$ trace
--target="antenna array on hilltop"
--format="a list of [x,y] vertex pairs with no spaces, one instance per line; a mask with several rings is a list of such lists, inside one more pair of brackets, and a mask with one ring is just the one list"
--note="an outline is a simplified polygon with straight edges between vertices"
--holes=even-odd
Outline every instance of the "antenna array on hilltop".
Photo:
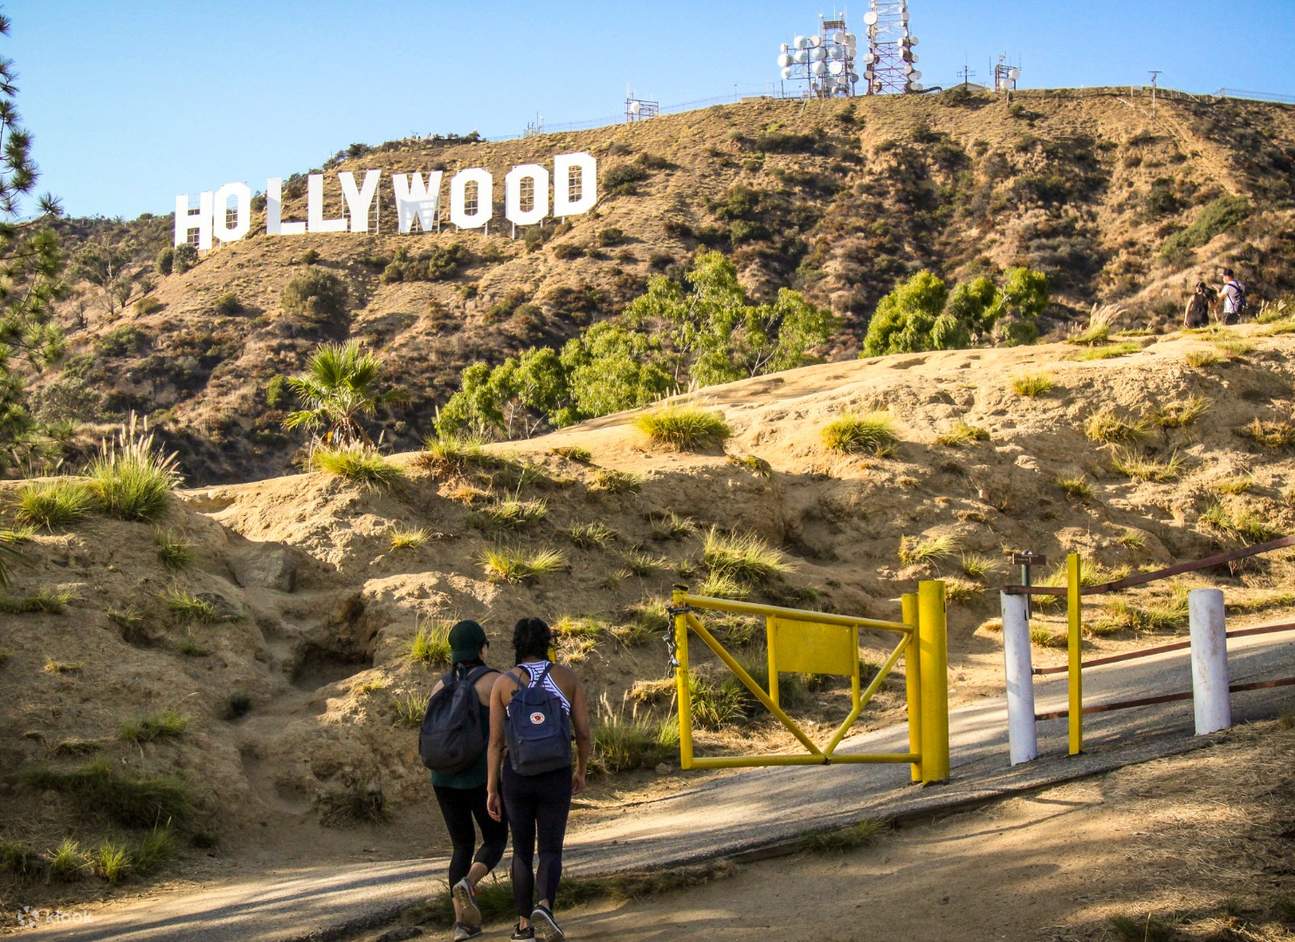
[[830,18],[820,17],[820,28],[817,35],[796,35],[791,42],[781,42],[778,62],[783,82],[805,83],[804,96],[817,98],[850,97],[854,95],[859,76],[855,70],[857,38],[847,30],[844,15],[838,14]]
[[916,66],[918,55],[912,48],[918,44],[918,38],[910,33],[908,0],[870,0],[870,9],[864,17],[869,43],[868,53],[864,57],[864,77],[867,84],[867,94],[901,93],[922,91],[921,75]]

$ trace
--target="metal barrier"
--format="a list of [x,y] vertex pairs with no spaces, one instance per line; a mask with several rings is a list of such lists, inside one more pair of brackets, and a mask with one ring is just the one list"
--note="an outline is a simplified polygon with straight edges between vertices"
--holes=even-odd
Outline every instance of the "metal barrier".
[[[1295,677],[1232,685],[1227,682],[1226,638],[1295,630],[1295,623],[1265,626],[1228,632],[1225,627],[1222,591],[1215,589],[1197,589],[1189,594],[1189,622],[1192,639],[1085,661],[1081,658],[1083,596],[1101,595],[1158,581],[1175,575],[1212,568],[1295,545],[1295,536],[1289,536],[1093,586],[1083,586],[1080,555],[1071,552],[1066,558],[1064,586],[1007,585],[1002,591],[1003,632],[1011,759],[1013,764],[1037,757],[1036,721],[1066,717],[1069,755],[1078,755],[1083,749],[1083,715],[1190,699],[1195,703],[1197,734],[1210,732],[1230,726],[1229,692],[1295,685]],[[1083,705],[1083,669],[1152,655],[1190,647],[1193,661],[1193,690],[1087,706]],[[1027,601],[1028,596],[1065,596],[1067,604],[1067,662],[1064,667],[1032,668]],[[1067,673],[1068,709],[1037,714],[1034,710],[1032,676],[1063,672]]]
[[[682,769],[868,763],[911,763],[913,781],[931,783],[947,780],[949,773],[947,684],[947,631],[944,582],[923,580],[916,591],[901,598],[901,621],[895,622],[693,595],[677,588],[672,599],[673,634],[668,637],[676,679],[679,720]],[[689,633],[695,634],[728,668],[751,694],[793,734],[807,752],[801,754],[730,756],[695,756],[693,740],[692,690],[689,678]],[[808,673],[850,677],[852,710],[825,746],[818,746],[781,707],[779,692],[779,673]],[[836,751],[858,717],[902,656],[905,664],[909,751],[905,753],[840,753]],[[765,690],[706,627],[699,615],[705,611],[764,617],[768,656],[769,690]],[[900,639],[865,689],[862,685],[858,637],[861,628],[900,634]]]

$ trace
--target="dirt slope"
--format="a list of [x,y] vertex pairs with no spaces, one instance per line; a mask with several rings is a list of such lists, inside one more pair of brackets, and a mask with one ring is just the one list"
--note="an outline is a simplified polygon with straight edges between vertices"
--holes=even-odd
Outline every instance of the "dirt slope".
[[[401,701],[426,695],[439,671],[407,657],[418,620],[479,617],[506,658],[508,625],[520,615],[590,619],[563,639],[561,651],[614,706],[635,686],[642,716],[663,717],[670,705],[649,683],[667,678],[660,603],[674,581],[698,586],[706,575],[700,551],[708,527],[756,534],[785,553],[792,571],[756,589],[757,597],[888,617],[916,579],[939,575],[951,580],[951,693],[956,702],[997,687],[1000,667],[992,587],[1006,579],[1003,551],[1028,547],[1055,558],[1076,549],[1106,572],[1192,558],[1268,529],[1290,531],[1295,470],[1290,446],[1268,448],[1248,436],[1254,419],[1288,432],[1295,382],[1292,336],[1251,325],[1217,334],[1143,338],[1141,351],[1110,360],[1075,360],[1080,348],[1064,344],[893,357],[822,365],[702,391],[687,398],[723,412],[735,431],[722,454],[669,454],[649,447],[621,414],[532,441],[490,447],[495,459],[454,473],[415,454],[397,456],[404,478],[380,492],[318,474],[184,491],[163,526],[193,548],[193,563],[176,572],[162,566],[151,526],[94,518],[66,533],[39,535],[22,546],[8,599],[61,589],[72,595],[63,612],[0,615],[0,676],[9,695],[0,702],[1,838],[49,848],[69,834],[89,843],[115,830],[57,790],[26,786],[21,775],[37,768],[73,770],[98,757],[123,775],[179,775],[198,806],[192,829],[219,840],[215,858],[190,850],[185,866],[196,874],[254,860],[276,862],[416,853],[442,846],[410,730],[398,723]],[[1136,480],[1113,468],[1113,450],[1085,437],[1088,420],[1105,408],[1135,422],[1196,395],[1210,406],[1184,429],[1148,426],[1139,453],[1172,468],[1162,481]],[[843,411],[885,410],[894,418],[901,443],[889,458],[850,458],[825,451],[820,429]],[[1219,577],[1237,614],[1274,613],[1292,605],[1288,564],[1267,560]],[[480,559],[490,547],[560,550],[566,566],[527,585],[490,581]],[[1185,631],[1171,588],[1136,599],[1139,610],[1167,613],[1152,623],[1110,611],[1095,649],[1128,647],[1138,630]],[[182,735],[135,744],[120,740],[120,725],[166,708],[190,718]],[[831,685],[807,691],[800,710],[814,728],[830,727],[844,715],[844,691]],[[544,501],[544,518],[516,530],[495,529],[484,514],[513,496]],[[757,719],[701,735],[704,749],[757,740],[781,746],[778,732]],[[900,563],[900,537],[954,537],[956,549],[927,563]],[[671,787],[671,778],[648,773],[602,780],[599,795]],[[1013,392],[1012,378],[1044,369],[1054,379],[1053,391],[1032,400]],[[603,549],[577,547],[567,531],[597,521],[615,532]],[[177,590],[209,601],[215,621],[188,620],[172,606]],[[867,722],[898,719],[902,684],[888,683]],[[984,430],[988,437],[956,448],[936,440],[959,420]],[[723,629],[755,664],[762,659],[758,636],[734,623]],[[394,549],[393,532],[425,530],[423,545]],[[970,578],[963,554],[990,556],[990,571]],[[1089,495],[1067,495],[1057,479],[1084,476]],[[866,638],[863,659],[880,662],[884,640]],[[251,701],[245,716],[229,711],[235,693]],[[389,824],[363,822],[380,804]]]
[[[275,375],[295,373],[322,339],[358,338],[379,351],[412,397],[388,418],[388,441],[417,448],[464,366],[478,358],[493,361],[531,345],[558,344],[592,321],[617,313],[656,272],[677,273],[700,246],[731,252],[747,285],[760,296],[790,285],[843,316],[843,329],[823,353],[830,358],[853,357],[877,299],[900,278],[926,266],[951,279],[1025,263],[1049,273],[1060,323],[1095,302],[1120,302],[1143,325],[1179,315],[1184,286],[1231,260],[1240,265],[1257,301],[1295,288],[1290,259],[1295,243],[1295,108],[1234,101],[1165,100],[1155,115],[1115,90],[1024,92],[1014,102],[953,93],[822,102],[752,100],[634,124],[495,143],[396,141],[330,164],[325,172],[378,168],[390,172],[486,166],[499,181],[510,166],[576,150],[589,150],[601,160],[602,200],[592,213],[515,238],[501,225],[480,233],[393,235],[389,178],[383,178],[382,234],[272,238],[257,234],[210,253],[190,272],[161,277],[151,270],[152,256],[166,240],[165,220],[149,216],[133,223],[73,221],[66,226],[71,250],[90,238],[125,247],[134,258],[132,298],[122,311],[85,283],[62,310],[73,356],[63,368],[38,379],[40,415],[83,423],[82,441],[101,423],[138,410],[181,449],[191,482],[226,482],[284,473],[300,443],[278,428],[286,403],[269,386]],[[285,315],[280,293],[312,261],[347,281],[346,311],[319,323]],[[1199,220],[1208,205],[1225,195],[1244,198],[1254,210],[1246,220],[1195,249],[1162,255],[1167,238]],[[468,251],[461,268],[436,280],[388,281],[382,273],[401,249],[415,257],[456,244]],[[303,217],[305,180],[300,174],[287,183],[286,218]],[[229,293],[237,308],[217,309]],[[341,201],[330,175],[329,200]]]

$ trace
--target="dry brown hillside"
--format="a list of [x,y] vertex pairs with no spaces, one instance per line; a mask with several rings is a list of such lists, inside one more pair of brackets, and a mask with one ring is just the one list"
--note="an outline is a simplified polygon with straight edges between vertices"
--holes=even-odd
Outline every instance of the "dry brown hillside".
[[[62,310],[72,356],[62,368],[37,379],[39,417],[86,423],[81,437],[135,409],[180,449],[193,483],[226,482],[284,473],[301,443],[278,427],[288,402],[273,393],[272,378],[300,370],[310,350],[323,339],[357,338],[379,350],[412,397],[388,417],[388,441],[417,447],[464,366],[478,358],[494,361],[528,346],[559,343],[592,321],[614,314],[656,273],[677,273],[700,245],[731,252],[747,285],[760,296],[789,285],[844,316],[843,327],[823,354],[831,360],[853,356],[876,301],[902,277],[925,266],[954,279],[1019,263],[1047,271],[1054,293],[1053,323],[1062,324],[1094,302],[1120,302],[1137,322],[1152,324],[1177,314],[1185,285],[1230,260],[1240,267],[1256,301],[1295,288],[1295,108],[1231,100],[1165,99],[1155,114],[1113,90],[1021,92],[1012,102],[961,93],[832,101],[751,100],[627,125],[493,143],[404,140],[369,149],[357,145],[326,169],[405,171],[487,166],[499,181],[509,166],[575,150],[589,150],[600,159],[601,201],[592,213],[512,239],[501,225],[489,234],[253,236],[207,254],[193,270],[163,277],[152,271],[152,255],[169,240],[167,218],[146,216],[132,223],[74,220],[65,225],[70,250],[94,238],[124,248],[132,258],[132,297],[122,310],[84,282]],[[284,285],[311,261],[343,277],[350,290],[345,312],[320,323],[287,316],[279,303]],[[466,252],[458,269],[434,281],[386,281],[382,275],[399,251],[418,257],[456,244]],[[287,183],[289,219],[304,214],[304,175]],[[389,179],[383,178],[383,228],[393,229]],[[1169,241],[1186,229],[1188,247]]]
[[[894,615],[896,596],[924,576],[950,579],[952,695],[956,702],[999,688],[993,587],[1006,579],[1005,550],[1081,551],[1099,575],[1164,564],[1290,528],[1295,521],[1293,338],[1285,324],[1131,340],[1127,355],[1093,360],[1069,344],[900,356],[820,365],[709,389],[686,397],[726,416],[734,435],[712,454],[663,452],[646,443],[625,413],[452,461],[422,453],[399,455],[400,480],[376,491],[318,473],[179,492],[160,527],[95,517],[21,543],[0,619],[0,792],[5,808],[0,839],[44,851],[70,836],[91,847],[108,834],[140,835],[129,797],[162,802],[185,837],[182,866],[197,874],[241,864],[437,852],[444,847],[405,714],[417,712],[440,668],[410,657],[416,629],[461,616],[482,619],[504,660],[511,620],[535,613],[561,625],[561,653],[610,704],[659,726],[670,711],[662,601],[675,581],[699,587],[709,575],[703,547],[710,532],[758,535],[788,568],[750,584],[754,596],[857,613]],[[1090,616],[1093,649],[1119,649],[1145,633],[1185,631],[1184,582]],[[1236,618],[1292,607],[1289,565],[1273,559],[1216,574]],[[826,450],[820,431],[843,412],[875,410],[891,416],[900,442],[889,457],[847,457]],[[603,777],[577,816],[609,814],[625,791],[674,787],[667,751],[644,753],[646,770]],[[561,553],[561,566],[529,582],[497,582],[482,564],[490,550]],[[755,740],[783,743],[770,725],[732,713],[698,739],[705,750]],[[831,685],[802,690],[797,708],[820,730],[843,716],[845,692]],[[902,684],[889,683],[866,722],[889,723],[902,713]],[[760,634],[735,621],[722,629],[753,664],[761,663]],[[536,501],[529,524],[502,522],[508,500]],[[1016,379],[1043,374],[1053,385],[1032,398],[1016,391]],[[1056,656],[1046,620],[1039,624],[1040,662]],[[871,665],[881,659],[883,640],[868,638],[862,656]],[[188,544],[187,554],[161,559],[159,544]],[[2,489],[6,520],[17,484]],[[84,880],[68,893],[98,892]]]

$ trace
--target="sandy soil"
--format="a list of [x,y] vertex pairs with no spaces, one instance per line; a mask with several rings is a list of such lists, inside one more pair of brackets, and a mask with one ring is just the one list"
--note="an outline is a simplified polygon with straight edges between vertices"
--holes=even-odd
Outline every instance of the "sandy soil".
[[[1292,805],[1295,795],[1295,728],[1268,723],[1237,730],[1227,745],[1124,769],[1105,777],[1061,786],[929,823],[884,833],[872,846],[839,854],[803,855],[750,865],[731,878],[646,901],[585,906],[567,913],[563,923],[571,939],[631,942],[703,937],[714,942],[751,939],[880,940],[1091,940],[1133,938],[1295,940],[1295,852]],[[1143,931],[1123,936],[1111,919],[1131,918]],[[1175,928],[1175,936],[1156,936],[1157,924]]]

